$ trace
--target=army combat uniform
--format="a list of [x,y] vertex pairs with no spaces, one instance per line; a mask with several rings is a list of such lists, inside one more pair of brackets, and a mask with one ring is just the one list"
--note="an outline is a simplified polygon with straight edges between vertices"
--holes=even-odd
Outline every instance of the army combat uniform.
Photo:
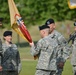
[[68,44],[71,40],[72,41],[71,48],[72,46],[71,53],[72,51],[71,62],[73,70],[73,74],[76,75],[76,20],[74,23],[74,33],[70,34],[70,38],[68,40]]
[[0,38],[0,66],[2,62],[1,63],[2,55],[2,42]]
[[71,62],[73,69],[73,71],[74,75],[76,75],[76,37],[74,40],[73,46],[72,44],[73,48],[72,53]]
[[[2,66],[2,42],[0,38],[0,66]],[[0,75],[2,75],[2,71],[1,70]]]
[[[45,26],[46,25],[50,27],[50,34],[48,34],[54,36],[52,38],[56,39],[58,44],[58,46],[56,50],[57,50],[56,53],[57,51],[56,55],[57,54],[56,60],[57,70],[57,75],[61,75],[62,73],[63,67],[66,60],[69,56],[69,50],[67,49],[70,49],[64,37],[62,36],[64,35],[62,35],[54,29],[56,28],[54,20],[51,18],[50,18],[45,22]],[[49,38],[51,38],[50,36]]]
[[58,44],[57,45],[56,40],[51,37],[52,38],[48,38],[48,36],[45,37],[39,40],[37,44],[36,45],[35,47],[34,44],[31,48],[31,53],[33,56],[37,55],[38,57],[38,62],[36,67],[36,71],[35,75],[56,75],[56,68],[57,70],[56,63],[56,51]]
[[[69,58],[70,53],[70,49],[65,39],[60,33],[55,30],[50,34],[48,35],[52,35],[55,40],[56,38],[58,45],[58,46],[56,50],[57,50],[56,53],[57,51],[56,55],[57,54],[56,62],[57,68],[57,75],[61,75],[62,73],[64,64],[67,58]],[[49,38],[50,38],[50,37],[49,36]]]
[[19,52],[16,45],[14,44],[8,45],[5,43],[2,44],[3,52],[3,60],[2,64],[3,70],[3,75],[18,75],[21,69],[21,64]]
[[70,37],[68,41],[68,44],[71,40],[72,42],[71,48],[72,46],[72,51],[71,62],[73,70],[73,74],[76,75],[76,32],[74,32],[74,33],[70,35]]

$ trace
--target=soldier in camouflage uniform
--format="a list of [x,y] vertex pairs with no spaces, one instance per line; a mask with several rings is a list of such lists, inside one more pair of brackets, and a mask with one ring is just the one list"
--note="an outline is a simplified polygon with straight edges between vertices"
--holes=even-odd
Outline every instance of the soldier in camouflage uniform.
[[[2,63],[2,42],[0,38],[0,75],[2,75],[2,65],[1,67]],[[2,27],[2,24],[3,18],[0,17],[0,27]]]
[[72,48],[72,53],[71,62],[73,70],[73,74],[76,75],[76,21],[74,24],[74,28],[75,32],[74,33],[70,35],[70,37],[68,41],[68,44],[71,40],[72,42],[71,46]]
[[[58,46],[56,50],[57,50],[57,55],[58,53],[57,57],[57,61],[55,62],[57,62],[56,66],[57,64],[57,75],[61,75],[62,73],[64,64],[67,58],[69,57],[70,53],[69,49],[70,49],[65,39],[62,34],[61,34],[54,29],[56,28],[54,20],[50,18],[51,19],[49,19],[45,22],[45,26],[46,25],[50,27],[50,34],[49,35],[55,36],[53,37],[57,40]],[[49,38],[50,38],[50,37],[49,36]]]
[[2,42],[0,38],[0,75],[2,75]]
[[49,26],[44,25],[40,27],[39,26],[40,32],[40,36],[41,34],[42,39],[39,40],[35,46],[33,42],[31,44],[30,42],[31,50],[31,54],[34,56],[36,56],[37,54],[38,58],[38,63],[36,67],[36,71],[35,75],[56,75],[56,68],[57,70],[56,61],[56,54],[57,52],[56,51],[57,47],[58,43],[57,45],[57,40],[53,38],[55,36],[50,35],[51,38],[50,39],[48,35],[49,33],[49,29],[48,31],[49,27]]
[[3,35],[3,36],[5,43],[2,44],[3,52],[2,51],[3,55],[3,59],[2,66],[2,71],[3,69],[2,75],[18,75],[21,69],[21,66],[20,55],[16,45],[12,43],[12,32],[10,31],[5,31]]

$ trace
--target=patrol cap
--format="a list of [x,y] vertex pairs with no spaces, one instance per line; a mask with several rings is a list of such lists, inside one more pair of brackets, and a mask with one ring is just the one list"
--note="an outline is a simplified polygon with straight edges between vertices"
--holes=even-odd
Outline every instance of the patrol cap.
[[74,23],[74,26],[76,26],[76,20]]
[[43,26],[39,26],[39,30],[44,30],[42,29],[50,28],[50,27],[46,25],[41,25]]
[[49,19],[45,22],[45,25],[49,25],[50,24],[55,23],[53,19],[51,18]]
[[3,19],[4,18],[0,17],[0,21],[3,21]]
[[3,34],[4,37],[8,36],[12,36],[12,31],[5,31]]

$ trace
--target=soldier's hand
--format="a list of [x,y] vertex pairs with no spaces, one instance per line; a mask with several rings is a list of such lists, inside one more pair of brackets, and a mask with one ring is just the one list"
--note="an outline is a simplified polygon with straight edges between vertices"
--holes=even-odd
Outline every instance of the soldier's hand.
[[2,66],[0,66],[0,71],[2,71]]
[[63,69],[64,63],[65,62],[59,62],[58,65],[59,68]]
[[28,44],[31,46],[35,45],[34,44],[34,42]]
[[38,57],[36,54],[34,57],[34,59],[35,61]]

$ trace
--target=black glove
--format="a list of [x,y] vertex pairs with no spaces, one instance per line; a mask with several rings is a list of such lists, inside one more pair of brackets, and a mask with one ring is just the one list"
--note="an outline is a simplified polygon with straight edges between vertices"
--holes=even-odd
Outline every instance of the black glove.
[[57,66],[61,69],[63,69],[64,63],[65,62],[59,62]]

